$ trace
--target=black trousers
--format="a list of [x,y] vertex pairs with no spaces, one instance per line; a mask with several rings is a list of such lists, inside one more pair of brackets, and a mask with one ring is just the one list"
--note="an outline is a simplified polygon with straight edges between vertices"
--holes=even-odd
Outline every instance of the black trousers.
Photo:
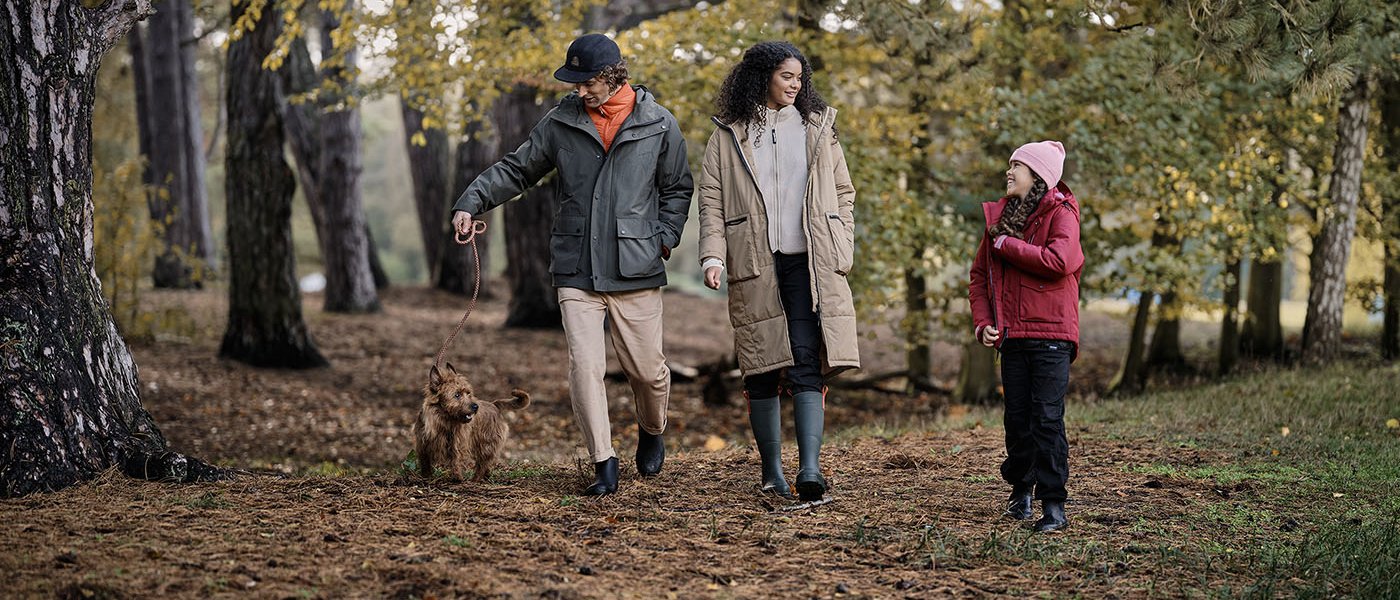
[[1005,340],[1001,347],[1002,373],[1005,408],[1004,420],[1007,457],[1001,466],[1002,478],[1019,491],[1034,489],[1035,499],[1062,502],[1067,498],[1066,485],[1069,473],[1068,460],[1068,446],[1064,423],[1064,401],[1068,385],[1070,364],[1074,353],[1074,343],[1059,340],[1017,339]]
[[[813,309],[813,298],[811,292],[811,277],[807,261],[807,254],[790,254],[774,253],[774,260],[781,303],[786,314],[791,350],[795,364],[786,370],[789,392],[793,394],[809,391],[821,392],[823,386],[821,362],[822,337],[819,316]],[[749,398],[769,398],[778,396],[782,369],[744,377],[744,387]]]

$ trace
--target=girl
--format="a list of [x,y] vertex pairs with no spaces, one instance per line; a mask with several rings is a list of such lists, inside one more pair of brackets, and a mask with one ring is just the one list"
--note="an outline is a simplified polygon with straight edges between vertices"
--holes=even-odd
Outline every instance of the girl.
[[828,486],[818,462],[824,427],[824,379],[859,365],[853,298],[845,278],[853,263],[853,189],[835,127],[835,113],[812,88],[810,64],[797,48],[786,42],[764,42],[751,47],[723,82],[717,98],[716,130],[708,141],[700,179],[700,257],[707,287],[719,289],[721,272],[728,271],[730,320],[735,330],[735,346],[749,404],[750,422],[762,461],[761,489],[791,499],[792,493],[782,468],[779,393],[780,374],[786,369],[786,390],[792,394],[800,463],[795,488],[802,501],[822,500]]
[[1032,497],[1042,501],[1042,517],[1033,525],[1036,531],[1054,532],[1068,525],[1064,512],[1068,471],[1068,449],[1063,418],[1070,364],[1077,356],[1079,282],[1084,260],[1080,240],[1080,209],[1069,187],[1060,180],[1066,151],[1058,141],[1044,141],[1023,145],[1012,154],[1006,174],[1006,195],[998,201],[982,204],[987,226],[970,273],[970,298],[977,340],[987,346],[996,346],[1001,353],[1005,409],[1004,421],[1007,457],[1001,466],[1002,477],[1013,487],[1005,514],[1019,521],[1032,517]]

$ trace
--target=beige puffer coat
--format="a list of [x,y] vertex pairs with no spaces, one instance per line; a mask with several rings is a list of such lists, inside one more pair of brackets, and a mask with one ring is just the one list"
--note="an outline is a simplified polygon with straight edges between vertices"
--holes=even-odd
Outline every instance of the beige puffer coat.
[[[718,127],[709,139],[699,181],[700,261],[713,258],[724,260],[729,286],[729,309],[739,366],[746,376],[793,365],[785,313],[780,300],[773,254],[768,239],[767,211],[752,171],[753,160],[748,128],[714,120]],[[855,197],[843,151],[834,131],[836,111],[830,107],[813,123],[807,123],[808,180],[803,219],[812,290],[823,333],[823,372],[829,376],[860,365],[853,299],[846,277],[852,266],[854,243],[853,203]]]

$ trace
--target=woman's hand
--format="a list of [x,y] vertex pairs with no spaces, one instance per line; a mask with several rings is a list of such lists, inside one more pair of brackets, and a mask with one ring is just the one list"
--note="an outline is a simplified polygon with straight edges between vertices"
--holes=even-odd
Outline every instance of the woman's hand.
[[995,345],[999,339],[1000,334],[999,330],[991,326],[987,326],[982,329],[979,340],[984,346],[991,347]]
[[705,285],[711,289],[718,290],[720,286],[720,275],[723,269],[718,266],[711,266],[705,270],[704,279]]

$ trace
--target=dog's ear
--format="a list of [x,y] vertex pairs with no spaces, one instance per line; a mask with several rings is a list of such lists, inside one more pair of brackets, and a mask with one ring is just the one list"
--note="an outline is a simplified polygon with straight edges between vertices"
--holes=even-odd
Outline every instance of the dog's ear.
[[446,362],[445,365],[447,370],[451,372],[452,374],[456,374],[458,373],[454,366],[449,362]]
[[434,389],[440,387],[444,381],[443,376],[435,364],[430,371],[429,387]]

